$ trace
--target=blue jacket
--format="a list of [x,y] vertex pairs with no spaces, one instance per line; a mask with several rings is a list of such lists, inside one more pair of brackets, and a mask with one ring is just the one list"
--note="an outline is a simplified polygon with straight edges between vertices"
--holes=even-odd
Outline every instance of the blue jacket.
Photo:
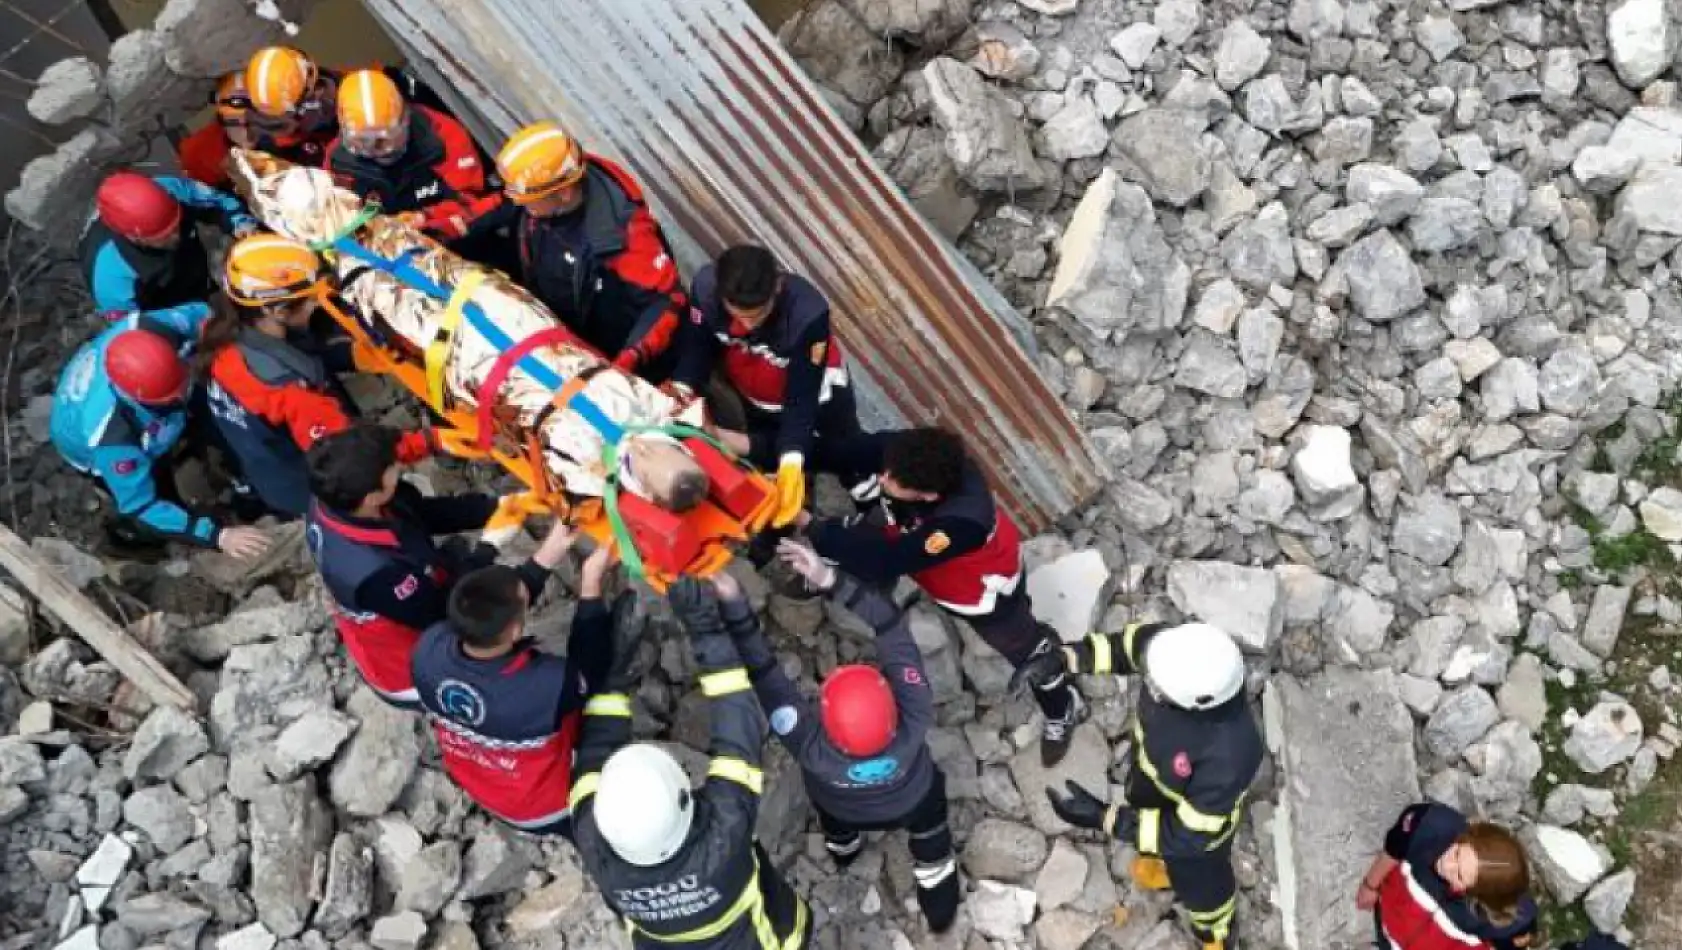
[[150,248],[139,246],[113,233],[96,218],[91,223],[81,242],[82,265],[97,309],[112,320],[136,311],[151,311],[204,300],[214,283],[207,253],[197,233],[198,224],[217,217],[228,231],[257,223],[235,196],[186,178],[156,176],[154,180],[183,206],[180,238],[172,248]]
[[148,329],[176,342],[184,350],[190,349],[210,311],[206,304],[196,303],[125,317],[82,346],[69,361],[57,385],[50,422],[51,441],[71,466],[101,479],[113,495],[119,513],[164,538],[214,547],[221,525],[213,518],[196,514],[158,496],[152,466],[178,442],[187,421],[185,404],[162,410],[145,407],[118,394],[104,369],[104,352],[114,336],[131,329]]

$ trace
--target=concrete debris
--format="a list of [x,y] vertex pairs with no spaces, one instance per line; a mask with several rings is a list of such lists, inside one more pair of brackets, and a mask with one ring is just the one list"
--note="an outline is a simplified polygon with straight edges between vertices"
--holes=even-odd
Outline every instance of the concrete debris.
[[1533,869],[1556,899],[1567,904],[1578,899],[1610,869],[1610,859],[1604,848],[1591,842],[1581,834],[1565,828],[1543,824],[1526,826],[1519,834]]
[[26,108],[30,116],[38,121],[51,125],[60,125],[92,115],[104,101],[104,89],[100,67],[84,57],[75,57],[58,61],[47,68],[37,80],[36,88],[27,101]]
[[1599,774],[1627,760],[1637,752],[1643,737],[1643,725],[1637,711],[1626,702],[1606,700],[1601,702],[1575,722],[1562,748],[1578,767],[1589,774]]
[[305,714],[282,731],[270,749],[267,764],[269,771],[277,781],[288,782],[307,771],[332,760],[337,751],[356,729],[358,724],[355,720],[331,710],[316,710]]
[[1029,571],[1026,579],[1027,591],[1032,601],[1036,618],[1056,630],[1065,642],[1078,641],[1094,631],[1101,609],[1107,598],[1111,575],[1100,551],[1089,549],[1068,555]]
[[275,936],[285,939],[298,935],[307,925],[313,905],[315,867],[331,844],[332,817],[317,794],[314,777],[306,776],[291,783],[266,787],[252,801],[250,811],[251,865],[251,898],[258,918]]
[[1278,576],[1265,569],[1249,568],[1218,561],[1176,561],[1168,567],[1168,592],[1176,607],[1192,619],[1213,624],[1228,633],[1246,650],[1264,653],[1283,627],[1283,604]]
[[1617,933],[1622,926],[1626,910],[1634,896],[1636,885],[1636,872],[1632,869],[1627,868],[1603,879],[1589,890],[1584,899],[1584,908],[1591,922],[1597,930],[1606,933]]
[[1099,340],[1124,338],[1131,332],[1154,333],[1177,326],[1185,314],[1191,271],[1170,251],[1157,224],[1150,198],[1138,186],[1123,182],[1108,168],[1088,187],[1060,240],[1060,262],[1048,292],[1047,306],[1064,310]]
[[162,706],[153,711],[134,734],[123,763],[123,773],[131,780],[146,778],[168,779],[174,776],[209,750],[209,740],[199,722],[191,715],[174,707]]
[[361,723],[332,766],[329,785],[333,804],[355,816],[372,817],[383,815],[402,792],[416,768],[419,757],[419,744],[414,717],[387,705],[370,691],[362,687],[351,698],[346,711]]
[[972,67],[949,58],[939,58],[928,64],[923,71],[934,115],[946,132],[946,149],[963,179],[981,191],[1034,190],[1045,186],[1048,179],[1035,158],[1026,132],[1009,107],[1007,99],[987,85]]

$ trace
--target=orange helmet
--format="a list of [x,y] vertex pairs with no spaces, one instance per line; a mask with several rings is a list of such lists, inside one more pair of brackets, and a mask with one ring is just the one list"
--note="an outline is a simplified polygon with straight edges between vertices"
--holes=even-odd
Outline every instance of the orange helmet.
[[507,194],[515,203],[526,204],[575,184],[584,177],[586,167],[584,153],[579,144],[556,123],[545,121],[525,126],[508,139],[497,156],[496,163]]
[[341,81],[338,94],[338,117],[341,131],[346,134],[387,132],[402,127],[408,105],[397,86],[383,71],[376,69],[360,69],[345,75]]
[[305,244],[274,234],[257,234],[240,239],[228,251],[224,269],[224,287],[229,297],[238,303],[249,306],[259,306],[309,297],[324,286],[320,257]]
[[314,88],[320,71],[308,56],[293,47],[271,46],[258,51],[249,61],[243,77],[253,105],[259,113],[273,117],[281,117],[292,113]]

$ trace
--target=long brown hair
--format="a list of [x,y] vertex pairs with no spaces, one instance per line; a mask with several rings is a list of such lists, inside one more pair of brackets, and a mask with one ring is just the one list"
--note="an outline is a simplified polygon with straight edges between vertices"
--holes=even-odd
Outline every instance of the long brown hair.
[[261,314],[261,310],[236,303],[219,293],[211,301],[212,315],[202,326],[198,345],[192,358],[194,373],[202,379],[206,376],[219,351],[235,342],[243,325],[249,320],[256,320]]
[[1484,822],[1474,822],[1457,838],[1456,843],[1470,847],[1477,857],[1479,868],[1476,882],[1471,885],[1464,896],[1475,904],[1494,924],[1508,924],[1516,918],[1520,903],[1530,887],[1530,874],[1526,856],[1520,844],[1510,832],[1500,826]]

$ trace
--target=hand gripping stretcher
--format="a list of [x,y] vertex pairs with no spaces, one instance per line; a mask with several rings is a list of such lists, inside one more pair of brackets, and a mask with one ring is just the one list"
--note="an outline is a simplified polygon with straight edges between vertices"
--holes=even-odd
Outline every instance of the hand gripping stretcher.
[[[424,402],[441,421],[438,444],[460,458],[495,461],[528,489],[502,506],[519,516],[550,510],[602,543],[614,541],[627,568],[660,590],[681,574],[706,575],[721,569],[732,557],[729,546],[766,528],[776,507],[776,489],[769,481],[702,432],[699,403],[686,408],[651,384],[616,369],[567,330],[542,304],[499,272],[473,265],[333,183],[328,172],[287,163],[261,152],[234,149],[228,162],[235,186],[265,226],[323,251],[338,276],[336,290],[323,293],[322,306],[353,340],[358,368],[389,376]],[[666,436],[679,441],[709,477],[711,494],[701,505],[679,515],[621,487],[619,454],[627,438]]]

